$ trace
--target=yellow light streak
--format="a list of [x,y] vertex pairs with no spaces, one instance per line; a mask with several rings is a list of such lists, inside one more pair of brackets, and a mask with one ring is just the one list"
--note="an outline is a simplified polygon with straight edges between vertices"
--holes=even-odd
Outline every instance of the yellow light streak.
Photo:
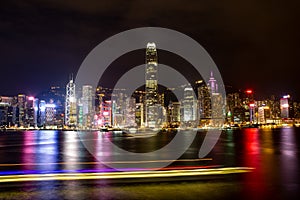
[[42,174],[15,175],[10,175],[0,176],[0,182],[13,182],[36,181],[42,181],[59,180],[63,181],[70,180],[84,180],[95,179],[102,180],[113,179],[111,180],[118,179],[128,179],[151,178],[158,178],[181,177],[186,177],[208,175],[221,175],[252,172],[253,168],[243,167],[230,167],[226,168],[206,169],[182,170],[157,171],[146,171],[124,172],[116,172],[94,173],[64,173]]

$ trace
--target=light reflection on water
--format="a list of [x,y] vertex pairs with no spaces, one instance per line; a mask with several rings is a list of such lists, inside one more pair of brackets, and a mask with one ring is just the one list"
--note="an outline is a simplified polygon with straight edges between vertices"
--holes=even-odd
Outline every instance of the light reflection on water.
[[243,142],[244,146],[242,156],[243,154],[243,166],[247,166],[255,168],[255,172],[253,173],[249,173],[244,175],[244,180],[245,184],[243,190],[244,188],[244,192],[248,198],[251,198],[256,199],[264,197],[265,188],[265,184],[263,168],[263,162],[261,152],[261,148],[260,133],[258,129],[254,128],[250,128],[248,129],[244,129],[242,133],[244,135],[243,140]]
[[263,198],[267,198],[275,196],[280,199],[285,197],[293,197],[294,195],[299,193],[300,185],[299,178],[299,140],[297,141],[295,135],[300,133],[299,129],[289,128],[285,128],[274,130],[245,129],[243,133],[244,137],[244,165],[253,167],[255,168],[254,173],[244,174],[244,190],[249,199]]
[[279,163],[281,170],[281,180],[284,184],[287,191],[297,190],[299,188],[297,188],[299,184],[299,152],[299,140],[297,143],[296,138],[296,134],[295,130],[291,128],[286,128],[288,129],[282,129],[280,133],[281,139],[280,147],[281,151],[280,158],[280,163]]
[[[254,199],[263,197],[267,198],[276,194],[278,197],[292,195],[300,189],[299,183],[300,181],[299,164],[300,132],[300,128],[266,129],[260,129],[251,128],[239,130],[231,130],[223,132],[217,144],[213,150],[208,156],[214,159],[209,164],[232,166],[255,167],[254,173],[243,174],[241,181],[241,192],[249,197]],[[102,169],[106,168],[85,149],[76,132],[42,131],[27,131],[23,133],[1,133],[0,138],[0,164],[4,164],[23,163],[24,165],[10,167],[0,166],[0,172],[11,170],[37,170],[42,172],[60,170]],[[161,146],[161,141],[168,142],[174,136],[166,134],[159,137],[148,138],[144,145],[142,139],[126,138],[118,137],[114,138],[111,133],[90,132],[94,148],[92,153],[109,156],[113,156],[110,149],[103,142],[105,137],[112,137],[111,139],[116,141],[120,147],[125,147],[131,145],[139,148],[147,148],[147,152],[152,148],[157,148]],[[192,145],[183,157],[186,158],[195,158],[201,145],[202,140],[198,139],[196,144]],[[72,191],[79,190],[82,185],[80,182],[69,181],[64,184],[63,189]],[[180,163],[180,165],[188,165],[191,163]],[[201,139],[205,133],[200,133]],[[55,182],[50,182],[54,186]],[[70,193],[70,198],[74,196]],[[204,163],[195,163],[200,165]],[[140,150],[144,153],[144,149]]]
[[62,161],[67,163],[71,163],[73,164],[65,165],[64,164],[64,169],[69,170],[79,169],[77,168],[79,167],[77,163],[80,161],[79,158],[80,151],[78,151],[78,136],[76,132],[70,131],[71,132],[66,132],[66,134],[64,136],[62,155],[63,155],[62,160]]
[[[59,134],[58,131],[42,131],[38,132],[34,131],[26,131],[28,132],[24,132],[24,135],[22,149],[21,151],[22,155],[22,163],[27,164],[22,166],[24,170],[55,170],[56,166],[52,164],[49,165],[45,164],[45,163],[57,163],[57,159],[59,154],[58,149],[58,139],[57,135]],[[40,165],[33,165],[36,163],[44,163],[44,164]]]

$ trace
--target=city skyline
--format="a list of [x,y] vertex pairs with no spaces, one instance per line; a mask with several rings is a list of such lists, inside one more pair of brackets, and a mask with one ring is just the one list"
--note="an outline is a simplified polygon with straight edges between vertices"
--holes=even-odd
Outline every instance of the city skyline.
[[[296,93],[300,90],[297,77],[299,46],[299,27],[296,22],[300,15],[296,10],[299,6],[299,1],[292,1],[288,4],[276,2],[270,3],[258,1],[234,2],[194,1],[183,5],[178,1],[161,1],[146,5],[141,2],[125,3],[121,1],[111,1],[104,4],[93,0],[91,4],[78,2],[46,1],[42,3],[33,0],[31,1],[10,1],[4,2],[0,9],[1,13],[1,46],[2,50],[1,59],[1,73],[7,75],[0,78],[0,93],[4,95],[11,95],[24,92],[34,95],[53,84],[64,85],[68,80],[68,74],[75,74],[87,54],[98,44],[107,38],[122,31],[134,28],[149,26],[170,28],[181,32],[193,38],[206,49],[216,63],[226,85],[230,85],[234,88],[252,88],[258,96],[264,97],[273,94],[279,97],[288,93],[294,98],[299,100],[300,94]],[[114,62],[112,67],[117,69],[129,65],[142,64],[144,60],[143,52],[136,52],[136,56],[126,55],[119,61]],[[170,66],[176,66],[174,55],[165,55],[160,52],[160,60],[168,62]],[[8,75],[14,75],[14,82]]]
[[[59,87],[52,87],[48,94],[41,98],[20,94],[10,97],[4,96],[0,96],[0,124],[2,128],[16,128],[18,127],[45,128],[49,129],[67,127],[74,129],[96,129],[106,127],[128,128],[133,127],[163,128],[170,127],[174,128],[180,126],[181,128],[222,127],[236,124],[244,126],[248,124],[274,124],[278,125],[286,123],[297,123],[300,118],[300,103],[292,99],[290,95],[278,97],[272,96],[270,98],[258,100],[254,96],[254,91],[250,89],[229,93],[225,100],[218,92],[218,83],[211,72],[209,79],[205,82],[202,80],[197,81],[195,87],[188,84],[175,88],[158,91],[157,79],[153,73],[152,65],[159,66],[157,62],[157,53],[153,54],[154,43],[151,48],[145,52],[155,57],[146,59],[145,77],[146,85],[148,84],[148,91],[146,86],[144,90],[140,88],[131,95],[126,94],[126,89],[115,89],[116,93],[112,94],[113,89],[98,87],[94,91],[91,85],[83,85],[82,88],[77,88],[71,75],[69,82],[64,90]],[[173,100],[170,97],[175,90],[179,90],[183,96],[180,100]],[[155,116],[152,121],[146,119],[154,114]],[[169,98],[169,103],[164,100]]]
[[153,0],[149,1],[133,0],[1,0],[0,14],[0,199],[213,199],[300,199],[300,88],[299,80],[300,30],[300,1],[220,0]]

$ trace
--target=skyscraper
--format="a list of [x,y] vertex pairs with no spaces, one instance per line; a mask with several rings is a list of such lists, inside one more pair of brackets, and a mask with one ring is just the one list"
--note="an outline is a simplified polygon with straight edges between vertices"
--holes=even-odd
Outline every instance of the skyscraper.
[[147,44],[146,53],[146,65],[145,74],[146,88],[145,93],[146,91],[145,98],[145,123],[146,127],[155,127],[157,126],[156,122],[158,113],[158,88],[157,69],[158,65],[157,52],[155,43],[149,43]]
[[291,97],[288,95],[283,96],[280,100],[281,116],[281,118],[285,119],[288,118],[289,118],[289,100],[287,100]]
[[125,123],[126,125],[124,126],[129,127],[135,127],[136,125],[135,115],[136,113],[135,114],[136,105],[135,98],[131,97],[127,97],[126,100],[125,118]]
[[9,104],[7,103],[0,102],[0,127],[7,125],[7,117]]
[[186,87],[184,90],[184,97],[182,105],[183,107],[183,121],[186,122],[191,122],[196,120],[197,116],[196,117],[197,107],[197,102],[195,98],[194,97],[194,93],[193,88],[189,87]]
[[211,97],[210,93],[209,88],[207,85],[203,84],[198,87],[198,92],[199,110],[199,118],[202,119],[210,119],[211,117]]
[[92,124],[93,116],[93,90],[91,85],[84,85],[82,89],[82,102],[83,126],[86,128],[90,128]]
[[18,100],[19,116],[19,126],[22,127],[25,125],[25,112],[26,106],[25,108],[26,100],[26,96],[23,94],[19,94],[18,96]]
[[27,95],[26,100],[25,118],[26,126],[35,127],[37,125],[35,120],[36,118],[35,113],[36,115],[34,108],[34,102],[35,98],[31,96],[29,98]]
[[45,104],[45,125],[48,126],[52,126],[56,125],[56,118],[55,120],[56,112],[56,108],[55,104],[51,103],[47,104]]
[[216,80],[213,75],[213,73],[211,70],[211,75],[209,81],[208,80],[211,92],[212,93],[218,93],[218,86]]
[[70,127],[74,126],[73,127],[77,125],[77,111],[76,98],[75,87],[75,83],[73,82],[73,78],[71,78],[66,88],[66,95],[65,112],[65,125]]
[[137,126],[141,127],[144,123],[144,104],[142,103],[136,103],[135,116]]
[[46,104],[45,100],[41,100],[39,101],[38,114],[38,121],[37,119],[38,125],[39,127],[43,127],[45,125],[46,117]]
[[223,118],[225,115],[225,107],[223,107],[225,99],[223,99],[223,96],[219,93],[218,89],[218,85],[216,80],[213,75],[213,72],[211,72],[211,76],[208,82],[208,87],[210,92],[211,104],[211,125],[214,126],[222,126],[223,122]]

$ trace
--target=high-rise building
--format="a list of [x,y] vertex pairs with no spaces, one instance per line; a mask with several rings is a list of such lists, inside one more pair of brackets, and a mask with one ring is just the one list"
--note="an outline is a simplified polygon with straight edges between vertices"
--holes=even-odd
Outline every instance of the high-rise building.
[[266,123],[271,122],[270,117],[270,109],[268,105],[267,107],[264,103],[262,106],[258,107],[257,118],[257,123],[261,124],[265,124]]
[[0,96],[0,126],[5,126],[9,127],[17,125],[17,121],[16,119],[17,115],[13,115],[18,113],[15,112],[14,114],[14,108],[17,108],[17,103],[16,99],[12,97]]
[[[239,92],[235,92],[233,93],[227,94],[227,122],[230,123],[242,123],[244,120],[245,122],[245,112],[246,108],[244,107],[243,106],[241,95]],[[248,111],[248,106],[247,109]]]
[[7,126],[7,117],[9,104],[8,103],[0,102],[0,128],[6,126]]
[[212,93],[218,93],[218,85],[216,80],[213,75],[213,73],[211,70],[211,75],[209,81],[208,80],[209,84],[208,82],[211,92]]
[[100,117],[101,123],[98,125],[105,126],[112,126],[112,104],[111,100],[106,100],[108,101],[102,101],[101,112],[100,110],[101,115]]
[[86,128],[91,128],[92,124],[93,124],[93,116],[94,112],[93,107],[93,89],[91,85],[84,85],[82,88],[82,107],[83,123],[83,127]]
[[25,106],[26,104],[25,115],[25,122],[26,126],[35,127],[37,125],[35,120],[36,118],[35,113],[36,115],[34,108],[34,102],[35,98],[31,96],[27,96],[26,98],[26,102]]
[[211,98],[208,86],[204,84],[198,87],[198,99],[199,111],[200,119],[210,119],[211,117]]
[[146,82],[145,99],[145,123],[146,127],[157,127],[158,111],[158,86],[157,71],[158,63],[157,52],[155,43],[149,43],[147,44],[146,53],[146,61],[145,78]]
[[26,106],[25,108],[26,96],[23,94],[19,94],[18,97],[18,102],[19,114],[18,123],[19,121],[19,126],[22,127],[25,125],[25,114]]
[[34,112],[34,122],[36,128],[38,125],[38,121],[39,107],[39,99],[38,98],[34,98],[33,104]]
[[136,121],[135,116],[136,112],[135,108],[136,110],[136,105],[135,98],[129,97],[127,98],[126,99],[126,103],[125,116],[124,114],[125,118],[125,121],[126,127],[135,127],[136,125]]
[[288,95],[283,96],[280,100],[281,116],[281,118],[285,119],[289,118],[289,100],[287,100],[291,97]]
[[77,127],[81,129],[83,128],[83,109],[82,98],[80,98],[78,99],[77,108]]
[[45,125],[46,119],[46,104],[45,100],[41,100],[39,101],[38,112],[38,118],[37,123],[38,121],[38,126],[41,127]]
[[125,127],[125,117],[126,105],[126,101],[127,95],[123,92],[125,91],[120,91],[115,94],[115,101],[113,101],[112,107],[113,107],[112,111],[113,119],[113,125],[117,127]]
[[55,119],[56,113],[56,105],[52,103],[50,104],[45,104],[45,125],[48,126],[52,126],[57,125],[56,122],[56,117]]
[[66,87],[66,91],[65,108],[65,125],[71,127],[75,127],[77,124],[77,108],[76,101],[75,84],[72,78],[67,85]]
[[181,107],[181,103],[179,102],[170,102],[168,108],[168,120],[167,120],[169,124],[168,126],[171,127],[176,127],[180,126],[181,118],[181,111],[180,113]]
[[137,126],[142,127],[144,123],[144,104],[142,103],[136,103],[135,116]]
[[216,80],[213,76],[213,72],[211,72],[211,76],[208,82],[208,87],[210,91],[211,105],[211,119],[212,117],[211,124],[212,126],[216,126],[218,127],[223,125],[223,119],[225,112],[225,106],[224,108],[225,102],[224,104],[225,98],[224,100],[222,96],[218,91],[218,85]]
[[182,103],[183,109],[183,121],[186,122],[191,122],[196,120],[197,118],[197,102],[194,96],[194,93],[193,88],[189,87],[186,87],[184,90],[184,98]]

